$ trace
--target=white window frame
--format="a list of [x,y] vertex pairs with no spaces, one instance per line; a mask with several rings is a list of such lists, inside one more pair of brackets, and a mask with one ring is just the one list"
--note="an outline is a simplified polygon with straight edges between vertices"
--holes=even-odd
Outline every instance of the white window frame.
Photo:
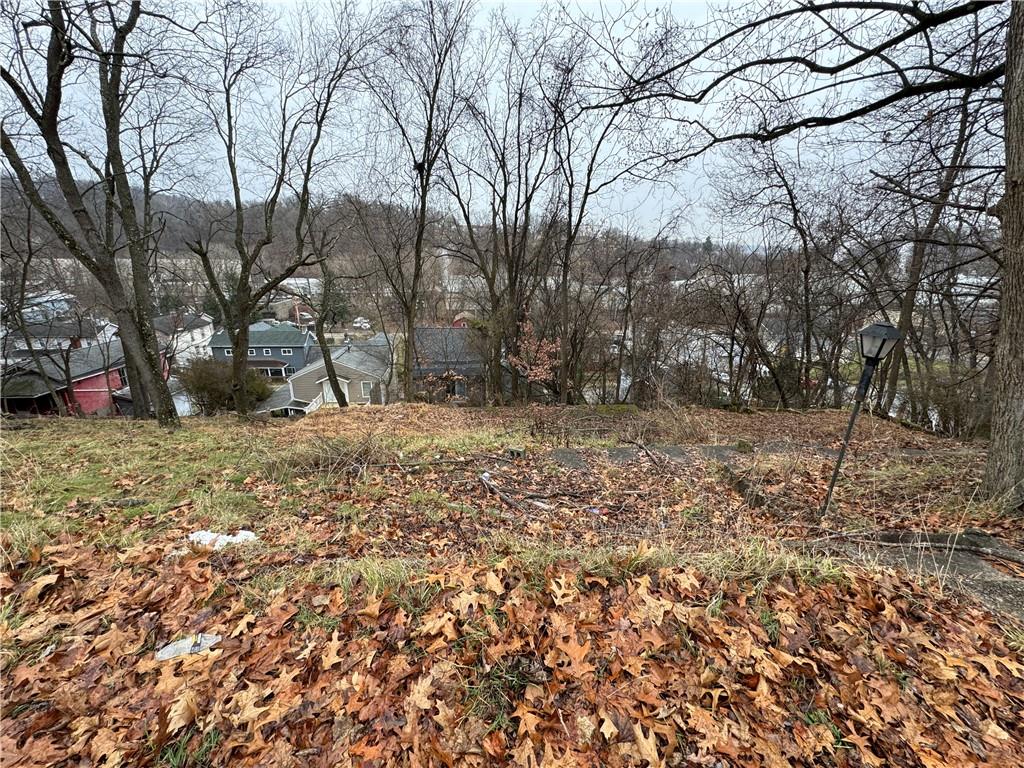
[[281,355],[285,355],[290,356],[294,353],[293,352],[292,348],[281,348]]
[[226,357],[232,357],[233,355],[233,350],[229,348],[228,348],[224,350],[224,353]]
[[248,356],[251,357],[255,357],[256,353],[254,348],[248,348]]
[[372,392],[373,382],[369,381],[361,381],[361,394],[363,398],[369,400],[372,396]]
[[270,357],[272,354],[272,349],[270,348],[263,348],[262,350],[264,358],[265,357]]

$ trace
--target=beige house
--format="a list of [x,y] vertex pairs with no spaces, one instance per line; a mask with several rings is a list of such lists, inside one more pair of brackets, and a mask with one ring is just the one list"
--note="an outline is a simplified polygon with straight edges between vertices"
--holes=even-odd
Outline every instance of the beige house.
[[[333,367],[347,400],[347,405],[371,404],[386,404],[387,384],[391,365],[373,351],[347,346],[334,352],[332,356]],[[328,378],[325,361],[321,359],[305,367],[288,377],[287,384],[276,391],[258,407],[257,412],[290,416],[307,414],[326,404],[333,405],[337,403]]]

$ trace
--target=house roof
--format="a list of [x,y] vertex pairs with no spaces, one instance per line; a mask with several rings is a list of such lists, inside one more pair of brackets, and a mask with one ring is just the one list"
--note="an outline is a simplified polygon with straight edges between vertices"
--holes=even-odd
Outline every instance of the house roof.
[[392,334],[390,343],[387,335],[383,331],[379,331],[367,339],[359,341],[354,341],[350,342],[351,346],[355,348],[388,348],[395,343],[395,334]]
[[265,413],[286,408],[305,408],[309,403],[305,401],[296,400],[292,399],[289,385],[277,388],[267,399],[258,404],[255,410],[256,413]]
[[[378,379],[386,379],[390,363],[390,357],[386,348],[359,348],[353,343],[332,350],[331,359],[339,365],[367,374]],[[289,378],[304,376],[314,369],[324,367],[324,360],[320,358],[311,362],[293,374]]]
[[[131,395],[131,391],[129,385],[116,390],[112,394],[113,398],[117,403],[118,409],[121,415],[130,417],[135,415],[134,404]],[[167,379],[167,384],[173,398],[185,392],[184,386],[177,377],[172,376]],[[179,412],[179,416],[186,414]]]
[[381,379],[386,378],[390,364],[390,355],[385,347],[383,351],[379,348],[367,347],[363,348],[354,345],[341,348],[332,354],[332,360],[355,370],[370,374]]
[[[120,339],[71,350],[67,353],[72,381],[78,381],[103,371],[117,368],[123,365],[124,355]],[[33,361],[29,359],[8,367],[4,372],[2,386],[2,398],[35,398],[49,393],[46,384]],[[40,361],[48,378],[52,380],[57,390],[65,386],[65,376],[63,370],[63,358],[55,354],[40,352]]]
[[[26,323],[26,329],[28,336],[35,340],[41,340],[71,338],[89,338],[96,337],[99,331],[97,324],[89,319],[62,319],[56,318],[51,320]],[[24,338],[19,329],[10,333],[12,338]]]
[[289,291],[294,293],[298,293],[303,296],[319,296],[322,292],[322,279],[318,278],[302,277],[290,277],[280,282],[279,291]]
[[[178,377],[174,376],[170,376],[167,380],[167,386],[172,396],[185,392],[184,386]],[[130,386],[126,386],[116,390],[112,393],[115,398],[131,400],[131,395]]]
[[207,316],[195,313],[186,312],[182,313],[173,313],[153,318],[153,325],[155,330],[169,336],[180,330],[191,331],[212,324],[212,320]]
[[[308,331],[298,328],[290,323],[281,323],[276,325],[264,322],[257,322],[249,326],[249,346],[254,347],[262,346],[295,347],[303,347],[306,342]],[[214,334],[209,343],[209,347],[216,347],[231,348],[230,338],[226,330],[222,329]]]
[[483,355],[471,334],[475,333],[471,328],[441,327],[438,328],[417,328],[415,332],[415,347],[416,360],[415,371],[417,375],[441,375],[449,371],[453,371],[462,375],[476,375],[483,371]]

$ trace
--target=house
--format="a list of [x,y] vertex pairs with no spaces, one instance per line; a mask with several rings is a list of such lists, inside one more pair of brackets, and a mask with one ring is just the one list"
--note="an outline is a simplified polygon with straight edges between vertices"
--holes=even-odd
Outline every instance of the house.
[[[467,327],[422,327],[415,330],[415,359],[412,372],[416,390],[416,397],[430,402],[456,400],[475,401],[482,396],[485,367],[482,340],[479,333]],[[400,353],[403,347],[400,340],[396,342],[396,349]]]
[[289,321],[301,326],[309,326],[315,321],[316,311],[309,303],[315,303],[322,293],[322,282],[321,278],[301,277],[289,277],[279,284],[267,306],[264,316],[282,321]]
[[292,297],[285,297],[270,302],[262,315],[266,319],[291,322],[301,327],[311,326],[315,321],[315,310],[310,306],[299,299]]
[[[26,359],[5,368],[0,386],[0,404],[4,413],[19,414],[39,414],[56,413],[58,409],[46,381],[70,410],[73,395],[80,413],[107,415],[117,412],[112,393],[128,384],[121,342],[116,339],[62,352],[40,355],[40,361],[45,375],[45,379],[32,359]],[[69,379],[71,383],[71,395],[68,391]]]
[[28,358],[31,354],[28,347],[30,340],[33,349],[39,352],[52,352],[89,346],[99,343],[102,339],[101,326],[91,319],[85,318],[50,318],[42,320],[25,322],[24,333],[19,329],[8,332],[4,337],[5,357],[9,359]]
[[57,291],[50,291],[26,297],[22,311],[22,315],[27,321],[42,322],[69,314],[72,310],[76,303],[75,297],[68,293]]
[[[183,385],[177,377],[172,376],[167,379],[168,387],[178,416],[189,416],[195,414],[196,410]],[[134,406],[129,386],[126,386],[111,393],[117,412],[125,416],[134,416]]]
[[[388,348],[381,354],[379,346],[360,347],[354,344],[348,344],[334,351],[331,356],[333,367],[349,405],[368,404],[385,404],[387,400],[387,383],[390,372]],[[310,413],[325,404],[336,404],[336,400],[327,375],[325,362],[322,358],[289,376],[287,384],[276,391],[255,410],[259,412],[290,416]]]
[[206,314],[181,311],[154,318],[153,325],[157,335],[160,348],[167,350],[167,355],[172,364],[186,365],[193,360],[210,356],[210,342],[214,334],[213,318]]
[[[247,361],[250,367],[271,378],[286,378],[309,364],[319,353],[313,334],[290,323],[278,323],[274,321],[260,321],[249,326]],[[231,362],[233,352],[230,338],[226,330],[220,329],[210,338],[209,345],[213,358],[222,362]]]

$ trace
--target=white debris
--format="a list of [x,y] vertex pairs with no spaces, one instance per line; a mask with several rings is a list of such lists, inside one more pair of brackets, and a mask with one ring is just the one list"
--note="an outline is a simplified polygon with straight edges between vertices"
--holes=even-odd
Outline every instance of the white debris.
[[247,530],[239,530],[236,534],[230,535],[217,533],[205,530],[201,530],[191,533],[188,537],[189,542],[204,548],[215,550],[220,550],[227,546],[257,541],[258,537],[254,532]]
[[186,655],[199,653],[210,648],[222,639],[222,635],[198,633],[175,641],[165,646],[155,653],[156,661],[164,661]]

